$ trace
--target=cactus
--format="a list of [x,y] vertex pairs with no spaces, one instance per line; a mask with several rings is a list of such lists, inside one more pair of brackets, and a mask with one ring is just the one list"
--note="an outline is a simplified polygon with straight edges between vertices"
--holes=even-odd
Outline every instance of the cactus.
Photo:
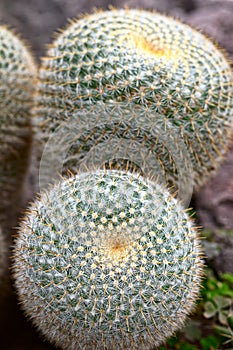
[[[150,120],[146,115],[141,116],[137,113],[137,127],[133,127],[136,118],[135,111],[129,110],[124,112],[124,120],[120,121],[117,110],[105,112],[98,106],[93,106],[93,111],[83,110],[75,111],[71,117],[59,126],[49,139],[43,151],[42,157],[40,161],[40,187],[43,188],[50,182],[55,182],[56,178],[55,174],[62,173],[65,177],[67,168],[74,174],[78,172],[104,167],[105,168],[135,171],[146,177],[152,178],[153,177],[162,184],[169,187],[173,186],[172,191],[177,192],[179,196],[186,204],[189,199],[192,192],[192,167],[190,167],[190,159],[185,146],[180,139],[178,134],[176,133],[167,126],[166,128],[158,122],[154,125],[153,129],[147,130],[149,128]],[[143,127],[146,122],[147,128]],[[131,129],[126,125],[131,125]],[[108,134],[106,137],[106,129]]]
[[[232,132],[232,72],[225,54],[205,36],[189,26],[162,14],[130,9],[123,9],[95,13],[73,21],[63,32],[59,34],[43,60],[40,70],[40,82],[38,92],[36,114],[40,142],[44,145],[58,126],[65,122],[75,124],[78,131],[80,121],[87,113],[86,124],[91,127],[73,141],[70,157],[75,160],[75,150],[79,150],[76,165],[64,167],[73,170],[79,167],[80,157],[87,158],[90,151],[98,144],[99,154],[108,148],[112,149],[113,161],[118,147],[107,140],[115,137],[128,140],[128,145],[135,139],[149,150],[161,165],[170,181],[169,185],[176,185],[176,162],[171,148],[178,153],[182,150],[177,142],[166,150],[166,140],[160,139],[159,132],[153,133],[158,125],[164,132],[169,126],[169,134],[178,133],[180,139],[184,141],[187,153],[190,155],[194,173],[193,177],[195,189],[204,182],[217,168],[226,151]],[[103,113],[110,116],[104,125],[99,125],[98,121]],[[185,157],[183,150],[180,159]]]
[[40,331],[53,343],[63,349],[75,350],[82,349],[149,349],[162,343],[176,330],[182,326],[187,316],[193,309],[199,290],[202,273],[202,255],[197,232],[187,212],[183,210],[178,200],[159,184],[132,173],[116,170],[96,170],[96,171],[73,176],[56,184],[43,192],[31,206],[21,224],[14,251],[14,261],[13,268],[16,286],[23,309]]
[[0,191],[1,195],[0,208],[0,216],[1,226],[6,220],[6,214],[12,213],[14,206],[19,199],[20,191],[27,168],[32,134],[31,125],[30,110],[33,104],[34,93],[36,86],[36,67],[33,59],[29,51],[23,42],[12,31],[2,25],[0,28]]

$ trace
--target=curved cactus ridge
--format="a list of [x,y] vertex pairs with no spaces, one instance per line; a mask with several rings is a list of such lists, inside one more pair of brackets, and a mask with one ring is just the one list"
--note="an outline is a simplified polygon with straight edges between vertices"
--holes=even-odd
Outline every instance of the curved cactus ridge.
[[199,290],[202,273],[202,255],[197,232],[192,223],[187,211],[183,210],[178,200],[159,184],[132,173],[116,170],[96,170],[96,171],[73,176],[52,186],[41,194],[39,199],[32,204],[21,224],[14,252],[14,261],[13,268],[16,286],[22,306],[39,330],[55,345],[68,350],[89,349],[97,350],[104,349],[149,349],[164,342],[176,330],[182,326],[188,314],[193,310]]
[[6,213],[10,213],[13,211],[14,203],[18,198],[27,167],[28,163],[32,133],[31,126],[30,110],[33,104],[34,92],[36,88],[36,80],[37,70],[33,59],[26,45],[10,30],[4,26],[0,26],[0,121],[0,191],[1,195],[0,208],[0,217],[2,226],[6,218]]
[[[175,172],[173,155],[168,147],[167,153],[160,151],[166,149],[166,141],[154,137],[150,131],[157,124],[166,129],[167,125],[183,139],[193,167],[195,188],[203,183],[216,169],[226,150],[232,131],[232,72],[225,54],[204,35],[179,21],[161,14],[131,9],[121,9],[91,14],[74,21],[62,32],[58,34],[41,64],[39,91],[35,113],[40,133],[39,137],[43,145],[60,124],[75,119],[78,127],[80,118],[79,111],[91,113],[95,113],[96,129],[91,122],[92,129],[74,142],[74,149],[78,148],[80,155],[88,157],[88,152],[98,144],[100,152],[104,152],[108,145],[108,138],[116,137],[130,141],[135,138],[153,152],[171,178]],[[118,115],[118,121],[113,124],[99,127],[98,120],[102,113]],[[137,125],[137,115],[141,118],[146,115],[144,127]],[[130,121],[125,117],[130,111],[136,117]],[[174,144],[173,148],[179,153],[179,145]],[[116,155],[117,145],[113,150],[113,155]],[[177,179],[173,179],[174,185]],[[89,120],[87,115],[87,125]]]

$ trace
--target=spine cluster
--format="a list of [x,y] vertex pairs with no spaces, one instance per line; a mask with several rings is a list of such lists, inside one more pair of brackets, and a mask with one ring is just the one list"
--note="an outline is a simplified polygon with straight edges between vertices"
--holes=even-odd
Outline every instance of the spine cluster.
[[87,349],[99,350],[104,349],[149,349],[162,343],[176,330],[182,326],[187,315],[193,309],[200,285],[202,272],[202,255],[197,234],[189,216],[182,208],[178,201],[163,187],[138,175],[115,170],[99,170],[94,172],[84,173],[58,183],[49,190],[41,194],[40,198],[31,205],[24,220],[21,224],[20,233],[15,249],[14,273],[19,297],[26,312],[43,334],[56,345],[68,350]]

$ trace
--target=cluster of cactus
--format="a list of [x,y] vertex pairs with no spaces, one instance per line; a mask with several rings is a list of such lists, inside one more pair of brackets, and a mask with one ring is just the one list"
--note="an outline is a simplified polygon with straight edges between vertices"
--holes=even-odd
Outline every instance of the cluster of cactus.
[[[177,160],[174,160],[174,152],[179,153],[184,165],[188,154],[191,159],[194,187],[203,184],[211,173],[215,170],[225,151],[231,134],[233,102],[232,97],[232,72],[226,57],[207,37],[190,27],[162,14],[129,9],[95,13],[73,22],[60,34],[52,45],[43,61],[40,70],[40,81],[37,107],[35,111],[39,138],[44,146],[53,132],[52,149],[61,135],[54,139],[57,128],[65,123],[70,124],[70,131],[76,125],[75,137],[69,139],[70,149],[64,168],[76,172],[80,165],[80,160],[89,158],[89,153],[98,146],[98,154],[106,153],[106,148],[112,149],[111,157],[117,160],[117,153],[123,139],[127,141],[129,149],[133,140],[139,140],[138,155],[143,147],[148,151],[143,153],[143,161],[150,165],[152,157],[155,163],[161,165],[169,185],[177,185]],[[179,136],[172,143],[169,135],[177,132]],[[186,155],[182,151],[178,139],[186,145]],[[99,119],[103,113],[110,116],[103,122]],[[85,129],[77,129],[84,119]],[[160,137],[160,129],[162,134],[167,130],[167,138]],[[155,173],[158,169],[152,164],[151,169]],[[128,159],[128,150],[126,149],[124,158]]]
[[197,233],[188,214],[177,201],[165,188],[138,175],[115,170],[101,170],[90,173],[84,173],[58,183],[48,191],[42,193],[39,199],[31,205],[21,225],[20,233],[15,250],[15,260],[14,269],[16,284],[22,304],[26,312],[44,335],[56,345],[68,350],[87,349],[148,349],[163,342],[178,328],[182,326],[187,315],[193,308],[200,286],[202,266],[201,250]]
[[[187,315],[192,311],[199,291],[202,273],[202,253],[196,228],[177,198],[166,189],[171,184],[177,191],[186,180],[188,186],[193,177],[194,188],[201,185],[217,166],[224,154],[231,135],[232,109],[232,74],[225,55],[205,36],[176,20],[157,13],[125,9],[96,13],[73,22],[56,39],[42,62],[33,113],[36,138],[43,153],[40,172],[43,186],[52,179],[55,171],[65,174],[68,170],[75,174],[61,180],[42,192],[40,196],[29,208],[20,226],[14,249],[13,268],[16,286],[22,306],[39,330],[54,344],[68,350],[85,349],[147,349],[158,346],[183,325]],[[32,106],[32,95],[35,90],[35,66],[29,54],[16,38],[6,39],[7,43],[17,42],[21,49],[20,54],[12,49],[6,54],[3,28],[0,35],[1,55],[4,59],[0,70],[5,107],[0,118],[0,140],[4,146],[0,168],[0,187],[8,198],[22,181],[27,162],[30,139],[30,126],[29,111]],[[157,178],[157,182],[149,180],[150,176]],[[8,58],[14,60],[9,65]]]
[[33,105],[34,94],[36,87],[36,67],[32,57],[25,44],[12,31],[2,25],[0,28],[0,191],[1,195],[0,206],[0,222],[2,226],[6,219],[6,215],[12,212],[16,200],[18,201],[23,182],[29,161],[30,148],[32,135],[31,124],[30,111]]

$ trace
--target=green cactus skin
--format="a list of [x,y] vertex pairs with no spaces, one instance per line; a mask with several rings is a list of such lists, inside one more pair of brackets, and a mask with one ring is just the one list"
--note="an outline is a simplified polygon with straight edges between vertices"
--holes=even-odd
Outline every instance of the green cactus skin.
[[33,58],[25,44],[10,30],[4,26],[0,26],[0,191],[1,195],[0,206],[0,218],[1,226],[6,220],[6,214],[12,213],[15,202],[19,200],[19,196],[28,163],[32,134],[31,125],[30,110],[33,104],[34,94],[36,86],[36,80],[37,70]]
[[67,350],[90,349],[96,350],[109,349],[133,349],[137,350],[149,349],[162,343],[176,330],[182,326],[188,314],[193,310],[200,286],[202,274],[202,253],[197,232],[190,218],[178,202],[165,188],[138,175],[116,170],[97,170],[94,172],[84,173],[60,182],[43,192],[38,200],[32,204],[21,224],[15,246],[13,268],[16,286],[21,304],[26,313],[41,332],[55,345]]
[[[39,138],[45,143],[54,131],[64,120],[76,117],[79,125],[78,109],[95,111],[96,106],[104,113],[117,112],[121,121],[119,128],[124,124],[125,110],[131,110],[135,115],[144,113],[151,118],[150,126],[157,122],[164,125],[168,124],[180,134],[184,141],[191,157],[194,171],[194,186],[202,185],[210,175],[215,172],[226,151],[232,132],[233,103],[232,98],[232,72],[225,54],[205,36],[189,26],[162,14],[130,9],[123,9],[95,13],[73,21],[63,32],[59,33],[43,61],[40,71],[40,81],[37,107],[35,113],[41,134]],[[107,127],[96,135],[93,146],[97,138],[100,143],[114,132],[115,125],[111,128]],[[156,146],[157,140],[145,133],[141,138],[149,140],[153,151]],[[173,162],[168,166],[162,155],[160,160],[167,172],[172,172]],[[87,152],[85,140],[89,141],[88,150],[92,138],[83,137],[83,153]],[[125,134],[130,128],[137,135],[130,123],[125,123]],[[100,115],[96,114],[96,124]],[[103,149],[107,147],[105,142]]]

